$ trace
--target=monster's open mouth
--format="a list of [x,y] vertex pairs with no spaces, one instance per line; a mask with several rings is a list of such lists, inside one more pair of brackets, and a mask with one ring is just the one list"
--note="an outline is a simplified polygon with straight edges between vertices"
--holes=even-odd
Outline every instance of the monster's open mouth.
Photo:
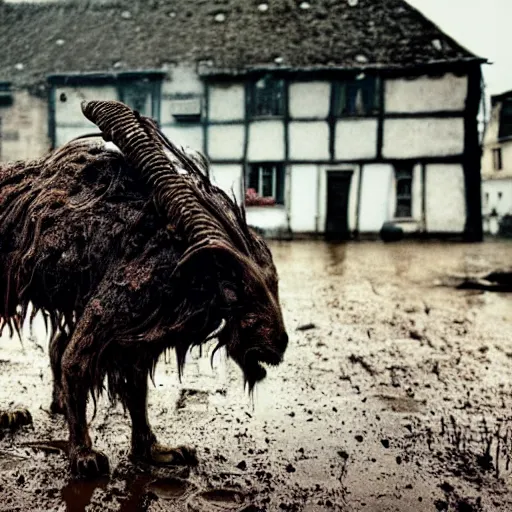
[[249,385],[249,388],[252,389],[256,383],[261,381],[266,377],[267,371],[264,365],[276,366],[282,362],[282,355],[274,351],[257,349],[250,349],[245,355],[244,361],[241,366],[246,380]]

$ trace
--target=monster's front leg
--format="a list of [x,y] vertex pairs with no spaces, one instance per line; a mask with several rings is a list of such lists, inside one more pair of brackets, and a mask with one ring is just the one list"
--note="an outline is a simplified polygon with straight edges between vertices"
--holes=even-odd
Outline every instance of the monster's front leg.
[[53,384],[52,401],[50,409],[53,414],[66,414],[66,406],[64,400],[62,381],[62,357],[70,339],[70,335],[64,331],[60,331],[53,336],[50,342],[50,359],[53,376]]
[[180,446],[172,448],[159,444],[148,422],[147,409],[148,373],[134,368],[126,372],[125,387],[123,394],[123,401],[128,409],[132,420],[132,459],[157,465],[197,465],[197,460],[194,449],[184,446]]
[[69,429],[69,453],[71,469],[75,475],[83,477],[92,477],[109,473],[109,463],[106,455],[93,449],[88,431],[86,415],[87,398],[91,387],[90,369],[92,365],[92,355],[99,350],[95,349],[93,336],[82,336],[89,326],[81,325],[73,335],[62,359],[62,384],[63,396],[66,407],[66,413]]

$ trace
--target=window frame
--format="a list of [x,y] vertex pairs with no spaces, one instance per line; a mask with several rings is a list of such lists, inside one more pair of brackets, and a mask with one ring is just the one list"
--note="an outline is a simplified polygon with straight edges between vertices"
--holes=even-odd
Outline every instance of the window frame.
[[0,108],[5,107],[9,107],[13,105],[14,101],[14,95],[12,89],[11,82],[4,81],[0,81]]
[[[331,112],[332,117],[337,119],[348,118],[374,118],[380,116],[382,109],[382,101],[381,96],[382,80],[380,76],[373,74],[360,73],[362,74],[344,77],[333,81]],[[364,105],[364,112],[357,112],[357,96],[361,93],[364,103],[364,96],[365,82],[367,85],[370,81],[373,91],[369,93],[373,100],[372,105],[367,109],[368,105]],[[348,99],[348,93],[352,90],[356,90],[354,99],[353,97],[354,107],[354,111],[347,111]],[[356,87],[359,82],[359,87]]]
[[[394,165],[395,189],[395,206],[394,219],[405,219],[409,220],[413,218],[413,194],[414,172],[414,163],[401,163]],[[399,194],[399,185],[400,181],[410,181],[410,194]],[[400,211],[398,210],[403,206],[399,205],[399,201],[404,199],[408,200],[409,215],[399,215]]]
[[[269,200],[270,198],[276,201],[272,204],[260,204],[250,204],[246,206],[253,206],[257,207],[262,206],[285,206],[285,188],[286,172],[284,162],[252,162],[247,164],[246,178],[244,190],[245,198],[245,202],[247,202],[247,193],[250,188],[251,190],[251,173],[254,169],[258,169],[258,188],[256,191],[258,198]],[[266,168],[268,169],[272,169],[272,196],[266,196],[262,195],[264,186],[263,181],[263,174]],[[279,192],[279,186],[281,190]]]
[[[153,118],[160,122],[161,85],[162,84],[157,82],[148,77],[142,76],[143,77],[127,78],[120,78],[117,84],[117,88],[119,100],[120,101],[126,104],[131,108],[138,111],[141,115]],[[135,105],[132,106],[128,100],[129,89],[142,91],[146,96],[146,102],[149,95],[149,106],[150,112],[142,112],[137,109]]]
[[498,140],[506,140],[512,138],[512,98],[506,98],[502,101],[501,105],[499,117],[499,129]]
[[499,171],[503,170],[502,150],[501,147],[496,147],[498,148],[493,148],[492,151],[493,167],[494,171]]
[[[248,119],[281,119],[285,117],[287,106],[287,84],[284,78],[269,73],[256,77],[249,82],[247,92],[248,100],[247,104],[248,110],[247,114]],[[268,81],[268,87],[270,90],[263,93],[268,96],[272,96],[278,94],[278,96],[272,98],[273,105],[268,108],[270,112],[259,110],[258,93],[258,89],[257,84],[262,81]],[[264,98],[260,101],[265,102],[269,98]]]

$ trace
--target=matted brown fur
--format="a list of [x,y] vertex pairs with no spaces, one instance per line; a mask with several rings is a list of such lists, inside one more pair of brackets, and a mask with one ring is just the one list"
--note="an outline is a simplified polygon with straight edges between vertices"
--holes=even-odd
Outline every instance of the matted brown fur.
[[[278,335],[260,304],[250,302],[255,297],[250,280],[241,268],[231,265],[223,253],[201,258],[201,264],[176,273],[178,263],[190,245],[155,205],[153,191],[120,152],[108,150],[100,139],[81,139],[73,141],[43,159],[31,162],[17,162],[0,167],[0,319],[3,327],[18,332],[30,306],[46,317],[51,333],[51,359],[54,376],[53,411],[67,414],[70,431],[70,458],[73,471],[86,476],[108,471],[108,461],[104,455],[93,450],[87,430],[84,405],[90,392],[94,398],[102,390],[106,375],[111,398],[120,398],[132,416],[132,456],[155,463],[187,463],[192,459],[184,449],[167,449],[158,444],[147,422],[146,407],[147,382],[160,355],[166,350],[175,348],[181,374],[189,346],[200,344],[225,318],[227,326],[217,339],[242,368],[250,387],[265,375],[258,361],[278,364],[286,347],[287,336],[280,322]],[[264,279],[264,288],[277,300],[277,276],[270,252],[264,241],[248,228],[243,212],[235,202],[204,178],[209,190],[236,223],[251,251],[251,260]]]

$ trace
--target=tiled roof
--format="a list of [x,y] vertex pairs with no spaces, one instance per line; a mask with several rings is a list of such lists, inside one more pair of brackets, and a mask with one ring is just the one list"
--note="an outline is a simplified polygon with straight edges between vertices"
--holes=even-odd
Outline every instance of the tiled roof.
[[159,69],[167,63],[209,61],[216,68],[238,70],[270,65],[296,68],[311,67],[363,67],[412,66],[437,62],[472,60],[476,58],[403,0],[82,0],[72,3],[62,2],[38,4],[10,4],[0,1],[0,80],[6,80],[18,85],[31,85],[44,82],[48,73]]

